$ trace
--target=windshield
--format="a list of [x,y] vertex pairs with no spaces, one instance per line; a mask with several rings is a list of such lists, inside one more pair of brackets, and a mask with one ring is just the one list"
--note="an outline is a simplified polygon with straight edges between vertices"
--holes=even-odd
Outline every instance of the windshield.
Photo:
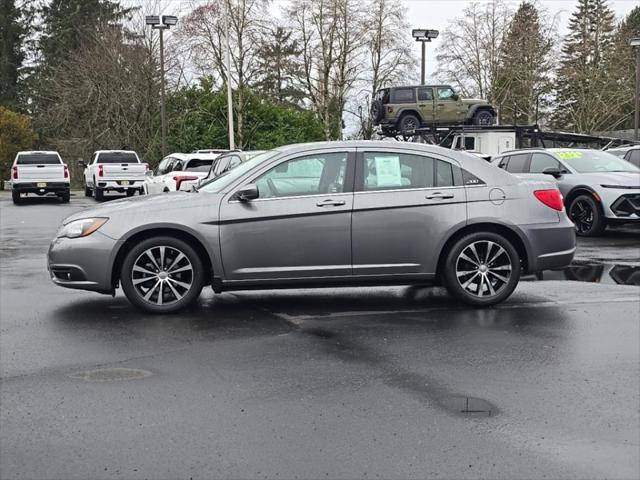
[[624,157],[626,153],[626,151],[622,150],[608,150],[607,152],[618,157]]
[[32,153],[30,154],[19,154],[17,160],[16,164],[21,165],[53,164],[62,164],[57,154],[47,153]]
[[99,153],[96,163],[108,164],[119,163],[140,163],[137,157],[134,153],[116,152],[111,152],[107,153]]
[[269,160],[281,152],[274,150],[270,150],[254,157],[252,159],[240,164],[235,168],[226,172],[219,176],[201,185],[198,189],[200,191],[212,193],[218,193],[224,190],[229,185],[249,171],[263,162]]
[[577,151],[565,151],[555,152],[556,156],[579,173],[614,172],[640,172],[639,168],[626,161],[607,152],[593,150],[595,151],[575,150]]

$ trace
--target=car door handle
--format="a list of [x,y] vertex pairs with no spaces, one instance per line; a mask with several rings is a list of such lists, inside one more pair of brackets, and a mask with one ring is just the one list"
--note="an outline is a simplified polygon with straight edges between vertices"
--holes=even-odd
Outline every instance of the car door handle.
[[450,199],[454,198],[454,194],[450,193],[435,192],[437,193],[430,194],[425,197],[427,199]]
[[341,201],[337,200],[328,199],[319,202],[316,204],[318,207],[333,206],[340,206],[345,205],[345,201]]
[[446,106],[442,103],[438,103],[437,106],[439,107],[443,107]]

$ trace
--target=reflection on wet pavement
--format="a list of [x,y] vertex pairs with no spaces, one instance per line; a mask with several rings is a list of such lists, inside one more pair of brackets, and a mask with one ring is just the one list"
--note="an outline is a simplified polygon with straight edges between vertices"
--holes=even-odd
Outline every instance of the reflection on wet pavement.
[[633,285],[640,286],[640,266],[628,265],[620,265],[601,263],[580,263],[574,262],[572,265],[562,270],[540,272],[534,275],[523,278],[523,280],[565,280],[594,283],[618,284],[623,285]]

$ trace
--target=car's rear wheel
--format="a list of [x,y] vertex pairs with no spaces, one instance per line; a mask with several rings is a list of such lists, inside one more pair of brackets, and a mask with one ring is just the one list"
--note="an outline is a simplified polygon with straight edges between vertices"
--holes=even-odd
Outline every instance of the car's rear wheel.
[[475,125],[487,126],[495,124],[495,117],[491,111],[485,110],[481,110],[476,112],[473,118]]
[[98,201],[102,201],[104,198],[104,190],[97,187],[97,185],[94,181],[94,191],[95,199]]
[[92,195],[92,189],[86,185],[84,187],[84,191],[85,197],[91,197]]
[[602,234],[606,227],[606,223],[602,209],[593,197],[589,195],[579,195],[570,202],[568,210],[568,215],[576,227],[577,235],[588,237],[597,236]]
[[443,279],[448,291],[455,297],[472,306],[488,306],[496,304],[504,300],[510,296],[518,284],[521,273],[520,258],[517,251],[510,241],[501,235],[490,232],[479,232],[465,236],[457,241],[450,249],[443,265]]
[[401,131],[407,131],[414,130],[420,127],[420,121],[418,117],[412,114],[406,114],[398,121],[398,129]]
[[384,116],[384,106],[381,100],[376,100],[372,102],[371,111],[371,119],[374,124],[378,124],[382,120]]
[[126,192],[126,196],[129,197],[133,196],[135,194],[135,190],[133,189],[127,189]]
[[62,203],[69,203],[70,199],[70,192],[66,191],[68,192],[61,193],[63,194],[60,196]]
[[129,301],[141,309],[154,313],[170,313],[178,311],[188,306],[198,298],[204,283],[204,270],[202,262],[196,251],[187,242],[171,237],[155,237],[143,241],[136,245],[126,256],[121,271],[120,279],[123,290]]
[[12,190],[12,199],[13,203],[17,205],[21,203],[21,197],[19,192],[14,190],[13,192]]

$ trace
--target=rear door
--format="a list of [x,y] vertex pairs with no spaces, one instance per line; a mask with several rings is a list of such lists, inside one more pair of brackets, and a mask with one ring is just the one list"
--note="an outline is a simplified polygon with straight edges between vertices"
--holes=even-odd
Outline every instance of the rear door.
[[221,254],[226,280],[233,281],[309,279],[315,277],[351,275],[351,213],[353,201],[354,148],[335,148],[295,154],[284,158],[264,171],[256,173],[243,184],[256,183],[260,197],[246,203],[239,201],[231,193],[222,200],[219,217]]
[[387,275],[422,276],[434,274],[437,262],[437,256],[445,235],[455,226],[464,224],[467,218],[465,190],[463,186],[459,167],[447,158],[419,152],[377,147],[369,149],[358,149],[356,169],[356,185],[352,221],[353,275],[374,276]]

